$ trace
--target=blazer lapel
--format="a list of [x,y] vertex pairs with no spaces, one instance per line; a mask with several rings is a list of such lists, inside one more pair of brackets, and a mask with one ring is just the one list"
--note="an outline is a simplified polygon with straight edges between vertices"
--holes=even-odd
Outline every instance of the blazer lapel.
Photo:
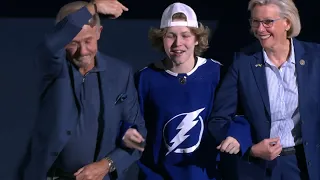
[[301,44],[298,40],[294,39],[293,38],[293,43],[295,51],[295,64],[297,76],[297,82],[299,97],[299,106],[300,108],[304,107],[302,105],[307,103],[302,102],[306,100],[307,100],[309,95],[310,95],[308,92],[308,87],[310,87],[309,82],[309,69],[311,66],[311,64],[309,64],[313,61],[307,61],[308,58],[306,56],[305,51]]
[[[114,94],[113,89],[115,82],[114,73],[112,72],[112,68],[105,68],[108,66],[107,61],[104,60],[102,56],[97,55],[97,58],[101,60],[99,60],[100,66],[102,66],[106,69],[104,71],[100,71],[99,76],[100,83],[101,109],[102,115],[101,113],[100,119],[102,124],[101,124],[103,128],[101,136],[102,136],[101,142],[103,142],[104,143],[100,145],[100,150],[105,148],[105,146],[107,146],[111,144],[111,143],[113,131],[117,131],[116,130],[112,124],[112,113],[114,106],[115,99],[113,97]],[[101,151],[100,151],[98,157],[102,157]],[[106,141],[111,141],[109,142]]]
[[266,75],[265,70],[265,64],[263,58],[262,52],[260,51],[254,54],[255,61],[251,61],[251,66],[254,76],[255,80],[257,85],[264,104],[265,106],[265,108],[269,115],[270,115],[270,106],[268,92]]
[[81,105],[80,101],[81,103],[80,96],[80,88],[78,88],[79,84],[81,84],[82,83],[78,81],[82,78],[76,78],[80,76],[80,73],[76,72],[79,71],[72,65],[70,61],[66,61],[68,62],[66,63],[69,70],[70,71],[68,71],[72,87],[76,103],[79,113],[81,110]]
[[[303,94],[307,94],[303,88],[308,87],[308,80],[307,82],[308,76],[308,70],[310,66],[309,62],[304,58],[305,54],[305,53],[304,49],[299,41],[295,39],[293,39],[293,41],[295,53],[296,69],[297,73],[297,80],[299,95],[299,107],[301,107],[302,100],[308,98],[301,98]],[[256,61],[251,61],[251,67],[261,96],[265,106],[266,110],[270,116],[270,105],[268,93],[267,82],[265,70],[265,64],[263,58],[262,51],[258,51],[260,52],[256,52],[253,56],[255,57]]]

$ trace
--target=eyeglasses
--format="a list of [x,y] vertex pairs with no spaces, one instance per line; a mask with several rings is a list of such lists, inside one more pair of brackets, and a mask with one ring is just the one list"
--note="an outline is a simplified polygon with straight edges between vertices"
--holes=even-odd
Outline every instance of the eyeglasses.
[[249,19],[249,24],[250,22],[251,27],[256,28],[258,28],[260,25],[261,22],[262,24],[265,28],[269,28],[273,26],[274,22],[279,20],[282,18],[277,18],[279,19],[269,19],[263,20]]

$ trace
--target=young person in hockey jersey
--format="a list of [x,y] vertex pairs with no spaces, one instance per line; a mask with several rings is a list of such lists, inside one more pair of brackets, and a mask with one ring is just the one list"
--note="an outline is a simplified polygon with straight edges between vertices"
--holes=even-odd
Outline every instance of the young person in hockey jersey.
[[[149,33],[149,38],[153,46],[164,52],[166,56],[164,59],[150,65],[139,72],[136,77],[136,82],[139,95],[140,107],[145,119],[148,134],[146,138],[146,145],[142,157],[138,163],[140,170],[140,174],[139,179],[162,180],[214,180],[221,179],[218,169],[218,158],[219,150],[231,154],[237,154],[240,150],[240,145],[238,141],[231,137],[227,137],[222,143],[214,141],[209,135],[206,124],[207,119],[211,112],[214,99],[215,91],[220,80],[220,63],[214,60],[201,57],[200,56],[208,47],[208,43],[209,29],[197,21],[197,17],[192,8],[182,3],[174,3],[167,7],[162,16],[160,28],[152,28]],[[138,149],[138,147],[129,143],[133,141],[140,142],[144,139],[133,134],[139,132],[129,129],[123,139],[127,146]],[[129,141],[130,137],[130,130],[132,131],[131,137],[133,137],[132,141]]]

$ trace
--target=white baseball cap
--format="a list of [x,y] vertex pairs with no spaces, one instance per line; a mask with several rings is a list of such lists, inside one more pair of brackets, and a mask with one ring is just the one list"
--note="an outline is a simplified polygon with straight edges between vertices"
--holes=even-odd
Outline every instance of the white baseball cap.
[[[160,28],[163,28],[177,26],[181,26],[194,27],[198,28],[198,24],[197,17],[193,9],[189,6],[185,4],[177,2],[170,5],[165,9],[162,15]],[[172,21],[172,18],[175,13],[182,13],[186,16],[187,20],[188,21]]]

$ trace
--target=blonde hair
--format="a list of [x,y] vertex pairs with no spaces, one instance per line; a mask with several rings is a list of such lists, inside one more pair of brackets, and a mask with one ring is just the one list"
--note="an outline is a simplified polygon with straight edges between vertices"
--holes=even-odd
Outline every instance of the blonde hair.
[[292,38],[297,36],[300,34],[301,28],[301,24],[299,15],[298,10],[295,5],[293,1],[294,0],[250,0],[249,4],[248,5],[248,10],[251,12],[257,4],[258,5],[264,5],[273,4],[279,7],[280,11],[280,15],[285,18],[289,21],[291,25],[289,30],[287,32],[287,36],[288,38]]
[[[210,29],[206,26],[203,26],[200,22],[198,28],[192,27],[190,27],[190,31],[195,35],[198,42],[198,45],[195,46],[194,53],[197,56],[199,56],[209,48],[209,43],[208,41],[210,33]],[[158,50],[164,52],[163,41],[163,37],[166,33],[168,28],[161,28],[163,29],[155,28],[151,28],[149,32],[148,37],[150,41],[152,46]],[[173,21],[174,20],[187,20],[187,17],[182,13],[177,13],[172,16]]]
[[[82,8],[83,7],[88,5],[89,3],[85,1],[76,1],[67,4],[60,8],[60,9],[56,17],[56,24],[58,23],[64,18],[70,14],[75,12]],[[100,19],[98,14],[95,14],[93,17],[96,23],[96,25],[100,26]]]

